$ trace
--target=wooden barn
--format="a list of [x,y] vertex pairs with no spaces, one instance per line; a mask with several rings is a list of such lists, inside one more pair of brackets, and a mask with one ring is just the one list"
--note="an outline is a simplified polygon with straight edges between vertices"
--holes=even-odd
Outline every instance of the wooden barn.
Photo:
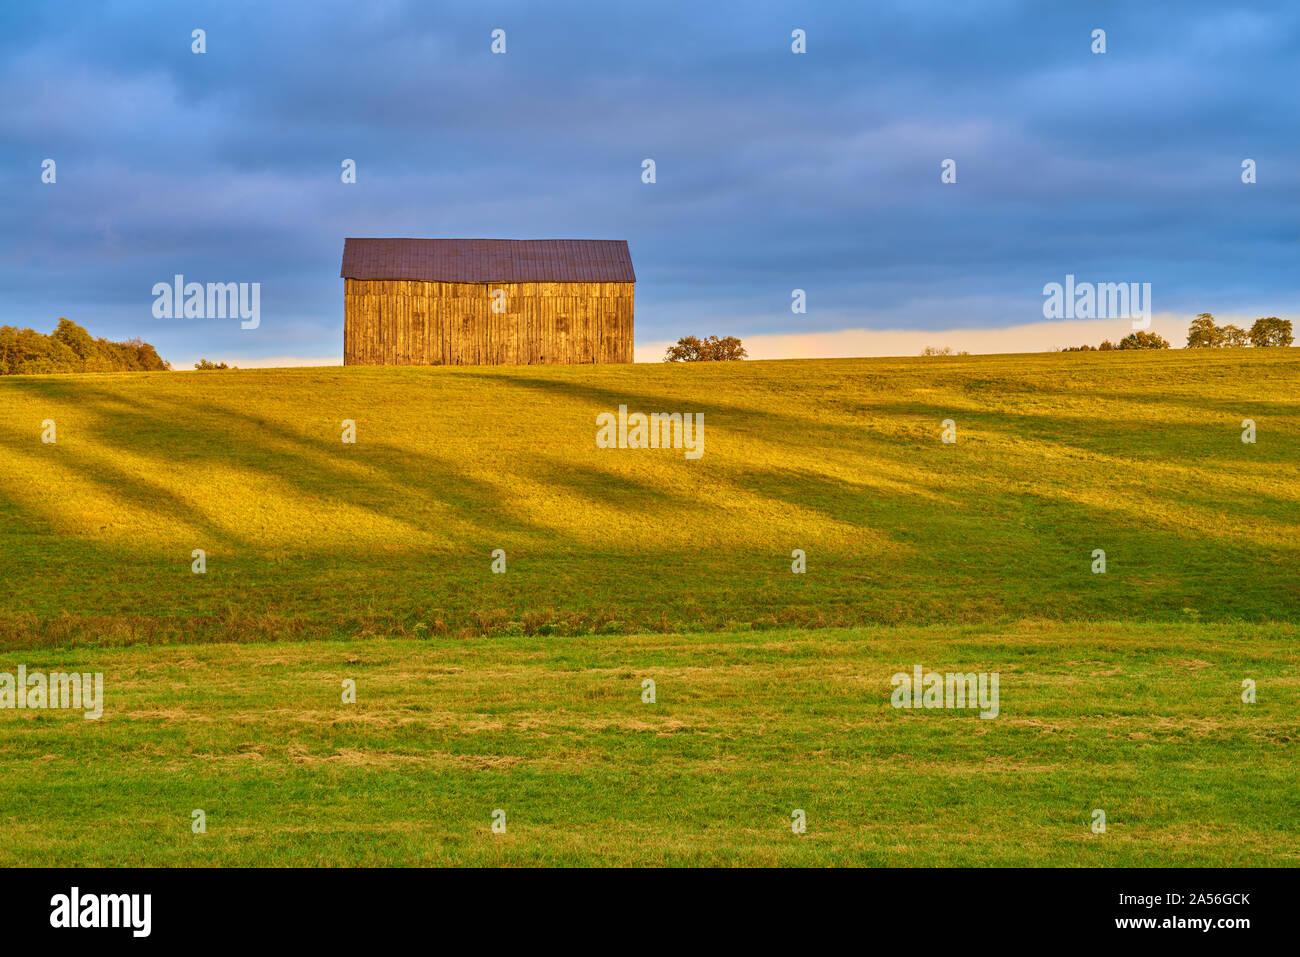
[[345,282],[344,361],[345,365],[441,365],[627,363],[633,362],[633,310],[635,277],[626,240],[537,240],[349,238],[345,240],[341,273]]

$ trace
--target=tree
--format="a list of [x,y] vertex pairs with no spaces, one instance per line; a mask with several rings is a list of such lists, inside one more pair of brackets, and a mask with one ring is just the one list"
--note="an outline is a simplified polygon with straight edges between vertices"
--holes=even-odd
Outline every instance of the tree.
[[226,362],[215,363],[204,358],[194,365],[195,370],[222,370],[232,368]]
[[1165,349],[1170,348],[1169,342],[1159,335],[1145,331],[1134,331],[1118,342],[1117,348],[1122,350],[1127,349]]
[[[134,369],[145,371],[169,371],[171,367],[170,362],[161,359],[154,346],[137,338],[133,338],[121,344],[118,348],[127,349],[134,359]],[[96,341],[103,344],[107,341],[101,339]]]
[[1228,324],[1218,329],[1222,337],[1221,345],[1224,347],[1235,348],[1244,347],[1249,344],[1249,337],[1247,332],[1234,324]]
[[95,342],[85,329],[65,318],[60,318],[52,337],[67,345],[82,361],[95,357],[96,352]]
[[664,358],[664,362],[735,361],[746,358],[747,353],[738,337],[730,336],[723,338],[714,335],[702,340],[696,337],[690,336],[680,338],[676,344],[668,348]]
[[1284,347],[1291,346],[1294,341],[1292,333],[1292,324],[1290,320],[1283,320],[1277,317],[1259,318],[1252,326],[1249,333],[1249,337],[1252,344],[1257,347]]
[[1221,347],[1224,343],[1223,330],[1216,326],[1212,315],[1208,313],[1201,313],[1193,320],[1188,331],[1187,348],[1210,348]]

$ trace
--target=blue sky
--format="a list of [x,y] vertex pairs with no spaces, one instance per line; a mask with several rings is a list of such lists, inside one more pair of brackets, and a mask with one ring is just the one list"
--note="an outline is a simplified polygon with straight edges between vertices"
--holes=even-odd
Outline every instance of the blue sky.
[[[1125,334],[1128,321],[1044,327],[1042,286],[1072,273],[1082,280],[1150,282],[1158,328],[1175,328],[1207,309],[1222,317],[1293,316],[1300,291],[1300,29],[1300,4],[1067,2],[609,3],[65,3],[54,1],[0,7],[0,217],[0,322],[48,331],[64,315],[109,338],[145,337],[179,367],[203,356],[240,362],[339,361],[342,345],[341,243],[346,236],[627,238],[638,275],[637,339],[643,359],[680,334],[739,334],[761,355],[907,353],[922,339],[985,351],[1022,351]],[[261,326],[241,331],[238,321],[154,318],[152,286],[179,273],[198,282],[261,282]],[[807,313],[790,312],[792,288],[807,290]],[[1241,183],[1242,159],[1256,160],[1258,183]],[[790,52],[794,28],[807,31],[807,54]],[[355,159],[358,183],[340,182],[340,163]],[[656,160],[657,183],[641,183],[642,159]],[[957,183],[940,183],[940,164],[955,159]],[[507,53],[490,52],[493,29],[506,30]],[[41,183],[43,159],[57,161],[57,183]],[[207,53],[191,53],[193,29],[206,30]],[[1095,28],[1106,30],[1106,54],[1090,52]]]

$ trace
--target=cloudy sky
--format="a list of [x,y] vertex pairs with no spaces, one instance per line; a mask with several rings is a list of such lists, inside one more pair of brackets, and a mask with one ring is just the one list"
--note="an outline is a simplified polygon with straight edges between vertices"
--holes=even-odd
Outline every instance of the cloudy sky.
[[[1129,321],[1044,322],[1043,285],[1073,273],[1082,282],[1151,282],[1155,326],[1181,346],[1188,318],[1204,310],[1223,318],[1295,317],[1300,296],[1300,3],[861,0],[841,3],[439,3],[410,0],[155,3],[46,1],[0,6],[0,322],[48,331],[64,315],[107,338],[144,337],[179,367],[202,356],[245,364],[340,362],[342,349],[341,247],[345,236],[627,238],[637,273],[637,358],[656,359],[664,342],[685,334],[739,334],[756,356],[911,354],[927,343],[983,351],[1030,351],[1125,334]],[[155,319],[152,286],[179,273],[197,282],[261,282],[261,326],[247,331],[235,320]],[[807,313],[791,312],[792,289],[806,289]],[[806,30],[807,54],[791,53],[793,29]],[[356,160],[357,183],[341,183],[342,160]],[[491,53],[492,32],[506,30],[506,54]],[[192,30],[206,31],[206,54],[192,53]],[[955,160],[957,183],[941,183],[943,160]],[[642,183],[643,159],[656,160],[656,183]],[[1241,182],[1245,158],[1256,161],[1257,183]],[[56,160],[56,183],[42,183],[43,160]],[[1106,53],[1092,53],[1094,29],[1105,29]]]

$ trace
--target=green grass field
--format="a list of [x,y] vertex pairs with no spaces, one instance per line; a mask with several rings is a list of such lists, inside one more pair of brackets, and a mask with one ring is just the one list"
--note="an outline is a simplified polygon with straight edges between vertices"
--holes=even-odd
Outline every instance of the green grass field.
[[[560,368],[318,369],[0,378],[0,669],[103,671],[106,702],[99,722],[70,711],[0,710],[0,864],[1132,864],[1297,864],[1300,586],[1300,352],[1276,349]],[[890,676],[919,664],[929,670],[1001,673],[1001,714],[891,708]],[[705,454],[596,448],[595,416],[622,404],[637,412],[705,412]],[[208,833],[190,832],[191,810],[208,813]],[[807,552],[807,574],[791,574],[791,550]],[[191,573],[192,550],[206,550],[207,574]],[[794,808],[807,811],[807,834],[791,833]],[[956,421],[957,443],[940,442],[942,420]],[[1091,832],[1092,810],[1106,810],[1107,833]],[[495,808],[507,811],[507,833],[489,829]],[[342,420],[356,421],[357,443],[341,442]],[[357,682],[356,704],[341,702],[343,679]],[[1258,701],[1242,703],[1242,680],[1257,682]],[[1093,549],[1106,551],[1106,574],[1092,574]],[[1256,422],[1257,442],[1242,443],[1242,419]],[[656,703],[641,702],[643,679],[656,681]],[[490,570],[496,548],[507,552],[507,573]],[[55,421],[57,442],[41,442],[44,420]]]

